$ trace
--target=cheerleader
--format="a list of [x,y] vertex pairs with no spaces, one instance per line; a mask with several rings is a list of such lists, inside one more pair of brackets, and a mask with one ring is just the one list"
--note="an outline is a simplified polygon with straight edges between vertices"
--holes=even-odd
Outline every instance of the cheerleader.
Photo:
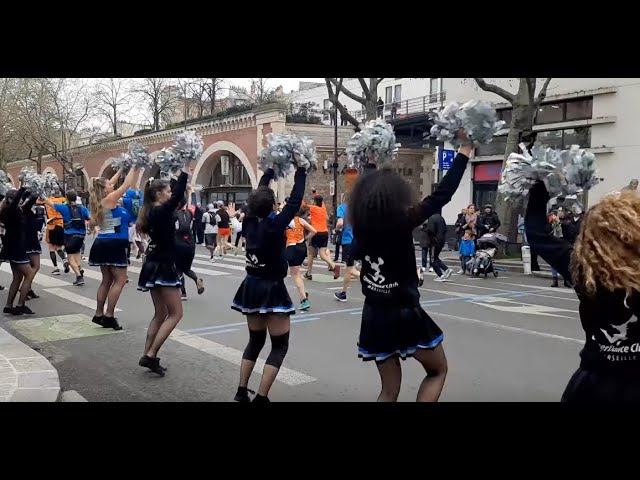
[[[5,234],[0,252],[0,260],[9,262],[11,267],[13,276],[11,285],[9,289],[4,313],[13,315],[34,314],[32,310],[25,305],[35,273],[31,267],[29,257],[27,253],[27,232],[29,228],[27,217],[25,213],[31,209],[38,197],[29,194],[22,186],[19,190],[12,190],[8,191],[0,207],[0,222],[5,226]],[[13,307],[14,300],[19,290],[20,294],[17,306]]]
[[[299,310],[308,310],[310,307],[310,302],[308,298],[308,294],[305,290],[304,283],[301,272],[301,266],[305,259],[307,254],[307,242],[310,241],[317,232],[317,230],[301,217],[304,213],[301,209],[286,229],[286,256],[289,267],[291,278],[292,278],[301,298]],[[305,231],[309,232],[305,239]]]
[[[31,267],[33,271],[34,278],[40,268],[40,257],[42,250],[39,235],[45,225],[44,210],[45,207],[40,205],[36,205],[33,207],[24,211],[26,224],[27,228],[26,233],[26,252],[29,258]],[[31,288],[27,295],[27,300],[40,298]],[[43,213],[37,214],[33,209],[42,209]]]
[[[99,266],[102,274],[101,283],[97,291],[96,304],[96,309],[92,322],[107,328],[122,330],[114,315],[117,302],[127,280],[127,272],[128,224],[131,218],[127,210],[117,206],[119,200],[131,185],[133,185],[139,172],[139,168],[132,168],[125,178],[122,185],[116,190],[115,186],[123,170],[119,170],[111,180],[103,178],[93,178],[90,190],[90,206],[91,212],[90,229],[98,229],[98,233],[92,245],[89,256],[89,266]],[[105,313],[105,303],[108,305]]]
[[[365,297],[358,346],[359,357],[365,360],[375,360],[381,380],[381,391],[378,402],[395,402],[400,391],[402,374],[399,359],[413,356],[420,362],[427,374],[418,390],[417,401],[437,401],[442,391],[447,371],[447,362],[442,344],[443,332],[420,306],[415,251],[412,233],[414,229],[449,202],[458,187],[467,165],[472,146],[463,146],[459,150],[452,167],[439,184],[435,192],[416,204],[413,198],[413,189],[403,178],[388,168],[362,175],[354,187],[347,208],[356,241],[352,246],[352,256],[362,262],[361,278],[362,292]],[[396,232],[399,240],[397,248],[389,249],[388,231]]]
[[539,182],[531,189],[525,220],[526,235],[531,247],[563,277],[572,280],[580,302],[579,312],[586,339],[585,345],[580,354],[581,359],[579,367],[570,380],[562,397],[563,402],[583,403],[588,402],[640,402],[640,273],[640,196],[633,190],[606,196],[590,209],[584,218],[574,247],[568,239],[548,234],[546,207],[550,197],[543,182]]
[[175,242],[176,246],[175,255],[175,260],[176,268],[181,278],[181,285],[182,301],[187,299],[184,275],[190,278],[196,283],[198,295],[204,293],[204,283],[202,278],[198,278],[192,268],[192,264],[195,257],[195,253],[196,249],[192,223],[193,215],[187,207],[187,201],[183,198],[180,202],[178,209],[175,213],[175,224],[176,228],[175,235]]
[[181,281],[175,263],[175,211],[185,196],[188,174],[188,165],[185,165],[172,191],[168,182],[161,179],[151,179],[146,183],[143,198],[143,203],[137,224],[138,231],[149,235],[150,239],[146,254],[146,258],[139,276],[138,290],[151,292],[155,312],[148,328],[144,353],[138,364],[164,377],[165,370],[160,364],[157,355],[161,347],[181,319],[183,314],[180,291]]
[[258,188],[251,193],[248,202],[248,211],[243,224],[243,230],[246,242],[246,276],[238,290],[233,301],[232,308],[246,315],[249,331],[249,341],[243,355],[240,371],[240,383],[234,400],[241,402],[249,402],[248,382],[259,354],[265,343],[268,329],[270,335],[272,348],[266,361],[260,385],[254,402],[269,402],[268,394],[288,350],[290,323],[290,316],[295,310],[284,283],[287,271],[285,230],[301,207],[306,181],[306,172],[304,168],[298,168],[294,177],[294,184],[289,201],[280,214],[276,214],[276,202],[275,195],[269,184],[274,177],[274,170],[270,168],[263,174]]

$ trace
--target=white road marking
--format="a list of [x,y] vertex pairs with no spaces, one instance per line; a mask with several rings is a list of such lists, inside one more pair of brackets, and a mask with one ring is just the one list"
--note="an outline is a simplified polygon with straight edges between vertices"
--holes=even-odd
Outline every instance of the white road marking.
[[576,295],[574,290],[563,287],[564,288],[545,287],[543,286],[527,285],[505,282],[496,281],[493,283],[496,283],[514,286],[518,286],[528,288],[532,288],[540,290],[550,291],[556,293],[566,293],[572,295]]
[[[216,270],[205,269],[197,267],[192,267],[192,270],[196,273],[204,275],[213,276],[217,276],[230,275],[230,273]],[[140,273],[141,269],[140,267],[133,266],[129,266],[128,271],[138,274]],[[142,263],[142,260],[138,259],[131,259],[135,262]],[[199,263],[207,264],[210,262],[196,262]]]
[[[68,286],[72,283],[61,280],[57,278],[51,277],[39,272],[35,277],[33,281],[34,284],[42,286],[46,288]],[[2,263],[0,270],[6,272],[11,273],[10,265],[6,263]]]
[[[83,306],[92,310],[96,310],[96,300],[85,297],[81,295],[75,293],[71,291],[60,288],[48,288],[43,291],[53,294],[62,298],[78,304]],[[121,312],[122,310],[116,307],[115,312]]]
[[[557,317],[574,319],[574,317],[563,315],[554,314],[550,312],[564,312],[566,311],[575,312],[571,310],[561,309],[551,307],[537,305],[523,304],[513,306],[493,305],[489,303],[475,302],[471,302],[471,303],[492,309],[509,313],[537,315]],[[501,302],[515,303],[517,302],[509,302],[506,300],[494,299]]]
[[527,334],[564,341],[575,343],[582,345],[585,343],[584,340],[552,334],[521,328],[503,325],[476,319],[462,317],[435,312],[430,312],[430,315],[437,317],[449,318],[451,319],[469,323],[473,323],[503,330]]
[[[242,352],[238,350],[226,346],[187,332],[175,329],[169,338],[181,343],[187,345],[236,365],[240,366],[242,358]],[[318,379],[296,371],[282,366],[275,380],[290,386],[295,386],[313,382]],[[256,362],[254,369],[257,373],[262,373],[265,365],[264,360],[259,358]]]
[[[508,290],[495,288],[483,286],[475,285],[471,285],[462,283],[448,282],[453,285],[457,285],[480,289],[496,291],[507,292],[511,293],[514,291]],[[559,297],[541,294],[534,291],[522,291],[527,293],[527,295],[540,296],[546,298],[550,298],[571,301],[579,302],[579,300],[575,298]],[[553,291],[557,291],[559,289],[548,287],[539,287],[530,285],[526,285],[514,284],[503,282],[497,282],[508,285],[519,286],[527,288],[542,289],[548,289]]]

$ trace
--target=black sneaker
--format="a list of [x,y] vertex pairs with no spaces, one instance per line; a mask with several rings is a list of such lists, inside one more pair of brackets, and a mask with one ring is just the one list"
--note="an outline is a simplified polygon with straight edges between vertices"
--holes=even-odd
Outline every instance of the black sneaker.
[[0,291],[4,290],[6,288],[4,286],[0,285]]
[[104,316],[103,318],[102,316],[102,321],[101,325],[105,328],[112,328],[117,331],[124,329],[122,328],[124,327],[120,326],[116,319],[113,317]]
[[574,288],[572,284],[569,281],[565,280],[564,282],[564,286],[567,288],[573,289]]
[[268,397],[266,396],[262,396],[258,394],[257,394],[252,401],[252,403],[270,403],[270,401]]
[[19,305],[14,308],[14,314],[22,315],[20,314],[23,314],[31,315],[36,314],[30,308],[25,305],[19,306],[21,305]]
[[139,360],[139,366],[145,367],[149,369],[155,373],[161,376],[165,376],[165,369],[159,365],[159,358],[152,358],[145,355]]
[[80,271],[80,276],[84,277],[83,276],[85,271],[83,271],[85,270],[81,268]]
[[94,316],[92,319],[92,323],[94,323],[101,326],[105,326],[103,324],[104,315],[100,316]]
[[343,303],[347,301],[347,296],[346,292],[336,292],[335,291],[334,296],[338,301],[343,302]]
[[26,299],[28,300],[32,299],[36,299],[41,298],[32,290],[30,290],[27,295]]
[[246,387],[241,387],[239,386],[236,394],[234,398],[234,401],[244,403],[248,403],[251,401],[249,397],[249,393],[254,394],[256,393]]
[[308,280],[312,280],[312,275],[308,273],[308,271],[303,275],[304,277],[304,278]]
[[73,285],[78,286],[80,286],[85,284],[84,279],[82,276],[78,276],[74,282],[73,281]]
[[7,306],[3,308],[3,313],[13,315],[22,315],[22,313],[21,311],[17,311],[16,308],[12,307],[7,307]]
[[69,262],[65,260],[63,264],[64,268],[64,273],[69,273],[70,269],[70,267]]

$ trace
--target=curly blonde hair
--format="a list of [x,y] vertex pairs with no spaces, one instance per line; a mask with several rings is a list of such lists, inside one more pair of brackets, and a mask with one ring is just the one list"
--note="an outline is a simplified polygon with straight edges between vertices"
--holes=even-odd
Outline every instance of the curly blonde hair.
[[624,191],[620,193],[608,195],[589,210],[583,220],[580,232],[577,238],[572,260],[572,277],[592,295],[599,285],[610,291],[623,290],[629,295],[634,291],[640,291],[640,195],[634,191]]

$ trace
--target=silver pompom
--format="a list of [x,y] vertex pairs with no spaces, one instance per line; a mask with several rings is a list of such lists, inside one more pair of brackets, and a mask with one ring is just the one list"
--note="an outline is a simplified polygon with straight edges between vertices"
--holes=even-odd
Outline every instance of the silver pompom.
[[14,188],[5,172],[0,170],[0,195],[5,196],[8,191]]
[[129,145],[128,154],[131,160],[131,166],[139,168],[147,168],[152,167],[153,163],[149,155],[148,148],[137,142],[133,142]]
[[160,169],[160,174],[161,178],[168,178],[175,174],[183,167],[184,163],[182,160],[175,155],[172,149],[163,148],[157,156],[156,161]]
[[487,102],[475,100],[471,100],[462,105],[456,102],[449,104],[439,113],[435,113],[433,117],[434,125],[429,133],[439,141],[450,142],[456,149],[465,143],[458,138],[458,130],[464,129],[471,142],[476,145],[490,143],[495,133],[504,126],[505,121],[498,121],[495,108]]
[[192,131],[186,131],[176,135],[176,142],[172,147],[175,156],[182,160],[182,166],[189,162],[198,160],[203,153],[203,147],[204,143],[200,135]]
[[315,148],[312,140],[306,137],[300,137],[294,134],[267,134],[267,145],[261,152],[259,161],[260,167],[263,171],[273,167],[276,178],[285,178],[293,171],[295,167],[309,169],[317,165],[317,160]]
[[44,195],[44,180],[43,176],[37,173],[32,166],[22,167],[19,177],[22,186],[31,191],[31,193],[40,196]]
[[587,152],[574,145],[568,150],[561,151],[544,147],[537,142],[529,153],[524,144],[520,144],[521,154],[514,153],[510,154],[501,176],[501,182],[497,190],[508,198],[523,195],[527,195],[532,186],[538,181],[543,181],[551,198],[560,197],[567,199],[577,199],[577,195],[599,183],[595,169],[595,157],[592,152]]
[[111,158],[111,167],[116,171],[121,169],[125,172],[131,169],[132,163],[132,159],[128,152],[124,152],[126,153],[122,153],[117,157]]
[[61,190],[59,185],[57,176],[51,172],[47,172],[43,174],[44,185],[43,188],[43,193],[46,197],[50,197],[55,196],[59,194]]
[[391,125],[382,120],[372,120],[362,126],[360,132],[355,133],[349,141],[346,149],[349,166],[362,166],[374,160],[379,164],[390,162],[398,151],[400,144],[396,142],[395,134]]

